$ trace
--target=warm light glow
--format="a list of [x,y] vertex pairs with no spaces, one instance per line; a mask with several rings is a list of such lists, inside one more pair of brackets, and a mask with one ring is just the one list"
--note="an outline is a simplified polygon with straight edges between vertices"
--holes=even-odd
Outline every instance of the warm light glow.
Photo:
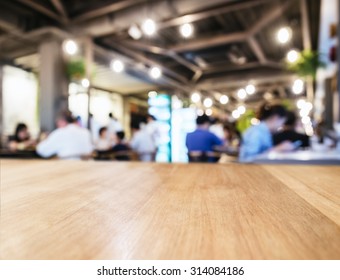
[[160,68],[158,67],[155,67],[151,68],[150,72],[150,76],[154,79],[158,79],[162,76],[162,72]]
[[198,116],[202,116],[204,113],[205,112],[201,109],[197,109],[197,114]]
[[213,102],[211,98],[206,98],[203,103],[204,106],[208,108],[212,106],[213,104]]
[[302,109],[304,105],[306,102],[305,100],[301,99],[299,99],[296,104],[298,109]]
[[298,80],[295,80],[293,85],[292,90],[294,94],[301,94],[303,92],[304,88],[304,82],[300,79],[296,79]]
[[314,108],[313,107],[312,103],[308,102],[306,102],[304,106],[305,109],[310,111]]
[[279,43],[284,44],[286,43],[291,39],[292,33],[291,29],[288,27],[282,27],[284,28],[280,28],[277,34],[277,39]]
[[301,122],[306,125],[311,123],[311,118],[308,116],[304,116],[303,118],[302,116]]
[[142,33],[138,26],[137,25],[133,25],[129,28],[128,33],[134,40],[138,40],[142,37]]
[[66,54],[67,53],[69,55],[75,55],[78,51],[78,46],[76,42],[72,40],[66,40],[63,44],[63,48]]
[[201,100],[201,97],[199,93],[198,92],[194,92],[193,94],[192,92],[191,98],[192,102],[197,103]]
[[245,106],[242,105],[238,107],[237,110],[241,116],[243,114],[247,111],[246,110]]
[[228,103],[229,101],[229,100],[228,96],[224,95],[223,94],[220,98],[220,103],[223,104],[223,105]]
[[112,64],[110,65],[112,70],[115,72],[119,73],[123,71],[124,69],[124,65],[122,61],[118,60],[114,60],[110,63]]
[[243,99],[245,99],[247,95],[246,91],[244,90],[246,89],[239,89],[237,93],[238,98]]
[[88,88],[90,84],[90,83],[88,79],[83,79],[82,78],[81,83],[84,88]]
[[300,55],[301,54],[297,51],[295,50],[291,50],[287,53],[287,57],[286,57],[288,62],[290,63],[294,63],[299,59]]
[[191,37],[193,33],[193,29],[194,29],[192,24],[187,23],[180,26],[180,31],[181,35],[185,38],[187,38]]
[[205,113],[207,116],[211,116],[212,114],[212,110],[210,109],[206,109]]
[[155,91],[151,91],[148,93],[148,97],[151,98],[153,98],[157,96],[157,92]]
[[256,91],[256,89],[254,85],[250,84],[248,86],[247,84],[246,91],[249,95],[250,95],[254,94]]
[[261,123],[260,122],[258,119],[254,118],[251,119],[251,124],[253,125],[257,125]]
[[232,117],[235,119],[238,119],[240,116],[240,112],[239,114],[238,110],[234,110],[232,113]]
[[156,30],[156,25],[154,21],[150,19],[147,19],[142,25],[142,29],[145,34],[149,36],[151,36],[155,34]]

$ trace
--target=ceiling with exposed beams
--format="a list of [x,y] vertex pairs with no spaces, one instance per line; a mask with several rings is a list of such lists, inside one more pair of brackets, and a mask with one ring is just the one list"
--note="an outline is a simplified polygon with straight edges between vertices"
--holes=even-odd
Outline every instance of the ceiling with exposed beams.
[[[0,59],[6,62],[16,63],[24,67],[39,71],[38,46],[46,36],[73,37],[90,36],[95,46],[95,62],[99,71],[94,83],[99,87],[128,94],[139,94],[153,88],[161,88],[174,90],[187,94],[194,90],[200,90],[208,95],[217,92],[230,94],[250,81],[256,84],[263,94],[269,90],[275,95],[290,95],[289,88],[293,75],[285,70],[283,61],[288,50],[292,48],[301,50],[309,44],[315,49],[317,45],[320,0],[214,0],[206,1],[184,0],[70,0],[0,0]],[[140,39],[133,39],[129,34],[129,29],[133,23],[140,28],[145,18],[151,18],[156,22],[157,30],[154,36],[143,35]],[[119,56],[127,62],[126,72],[117,76],[109,68],[110,58]],[[291,40],[286,44],[279,44],[276,39],[276,33],[281,26],[289,26],[293,32]],[[188,38],[183,38],[179,32],[179,27],[185,23],[191,23],[194,28],[194,34]],[[163,77],[156,81],[148,77],[148,69],[155,65],[161,66]],[[262,97],[260,93],[254,99]],[[35,55],[35,59],[27,59]]]

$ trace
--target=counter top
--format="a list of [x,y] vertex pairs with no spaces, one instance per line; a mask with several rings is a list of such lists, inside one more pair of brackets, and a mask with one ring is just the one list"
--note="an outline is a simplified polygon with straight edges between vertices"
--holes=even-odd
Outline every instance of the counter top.
[[340,166],[308,166],[220,164],[170,164],[117,162],[22,160],[1,160],[1,192],[0,259],[7,259],[340,259]]

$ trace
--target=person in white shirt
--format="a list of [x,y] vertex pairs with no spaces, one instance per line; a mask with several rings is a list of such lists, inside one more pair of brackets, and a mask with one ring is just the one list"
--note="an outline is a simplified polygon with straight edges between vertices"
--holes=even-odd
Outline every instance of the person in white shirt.
[[112,113],[110,113],[109,116],[108,133],[108,139],[113,139],[118,131],[123,131],[123,128],[120,122],[114,117]]
[[146,131],[151,135],[152,139],[153,140],[156,147],[160,144],[161,133],[160,129],[159,124],[156,120],[156,118],[152,115],[148,115],[147,118],[147,123],[145,126]]
[[101,127],[99,130],[99,137],[97,141],[95,142],[96,150],[101,151],[106,151],[110,150],[113,146],[113,141],[110,141],[107,136],[107,131],[108,131],[107,127]]
[[133,123],[132,126],[133,136],[130,142],[130,145],[133,150],[137,152],[141,161],[149,162],[154,160],[155,155],[156,151],[156,146],[151,136],[147,131],[145,127],[144,126],[141,130],[139,123]]
[[91,134],[87,129],[79,127],[76,122],[72,115],[68,112],[66,112],[58,117],[57,122],[57,129],[52,132],[46,139],[38,144],[36,150],[39,155],[43,157],[50,157],[55,155],[62,159],[79,159],[83,156],[89,156],[93,150],[93,147],[91,139]]

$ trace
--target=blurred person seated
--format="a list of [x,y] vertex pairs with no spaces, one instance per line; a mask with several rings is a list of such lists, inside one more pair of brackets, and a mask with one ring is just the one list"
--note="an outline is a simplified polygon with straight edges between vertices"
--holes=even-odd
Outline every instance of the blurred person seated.
[[161,133],[160,130],[159,125],[157,122],[156,118],[152,115],[148,114],[146,118],[146,123],[145,128],[147,132],[151,135],[152,140],[153,140],[156,147],[159,145]]
[[126,144],[125,139],[125,135],[124,131],[120,131],[116,133],[116,145],[113,146],[112,150],[115,154],[115,159],[121,161],[126,161],[131,160],[131,159],[128,153],[125,153],[130,151],[130,147]]
[[141,161],[148,162],[154,161],[156,152],[156,146],[152,137],[148,132],[145,127],[144,125],[142,129],[140,126],[140,122],[133,122],[131,126],[133,135],[132,138],[130,142],[130,147],[138,154]]
[[209,131],[215,134],[218,138],[223,139],[224,137],[224,131],[222,122],[218,119],[216,118],[211,120],[211,124],[209,128]]
[[309,136],[305,134],[300,133],[296,132],[297,120],[296,116],[294,112],[289,111],[288,113],[287,111],[287,118],[282,131],[279,132],[273,135],[273,142],[274,146],[281,144],[283,142],[288,140],[292,142],[301,141],[301,143],[300,147],[305,148],[310,146]]
[[186,139],[186,145],[188,150],[189,160],[191,162],[213,162],[219,160],[213,153],[215,146],[220,146],[223,144],[222,140],[213,133],[209,131],[210,122],[210,118],[205,114],[197,117],[196,122],[197,126],[196,130],[192,132],[187,134]]
[[90,132],[86,128],[82,128],[78,125],[76,120],[69,111],[63,113],[58,117],[56,123],[58,128],[52,132],[44,141],[40,142],[37,146],[37,152],[40,156],[45,157],[50,157],[55,155],[62,159],[79,159],[84,156],[89,156],[93,150],[93,146],[91,140],[91,136]]
[[286,120],[287,112],[285,108],[281,105],[273,105],[265,103],[260,108],[258,116],[259,120],[261,121],[260,124],[252,126],[246,130],[242,136],[242,141],[240,150],[239,159],[242,162],[248,162],[253,160],[257,156],[263,153],[271,151],[283,152],[286,151],[293,151],[295,148],[291,141],[285,141],[278,145],[274,146],[273,142],[272,135],[277,132],[280,127],[282,127]]
[[122,131],[123,129],[122,125],[121,124],[118,120],[117,117],[116,119],[112,113],[109,113],[108,133],[108,139],[112,139],[116,137],[115,136],[116,132]]
[[8,148],[12,151],[32,149],[34,149],[35,145],[36,145],[36,141],[31,139],[28,129],[27,125],[23,123],[18,123],[16,127],[15,132],[13,136],[9,136],[8,141]]
[[107,151],[111,149],[113,144],[108,138],[108,131],[107,127],[101,127],[99,130],[99,136],[95,143],[95,146],[96,150],[101,151]]

